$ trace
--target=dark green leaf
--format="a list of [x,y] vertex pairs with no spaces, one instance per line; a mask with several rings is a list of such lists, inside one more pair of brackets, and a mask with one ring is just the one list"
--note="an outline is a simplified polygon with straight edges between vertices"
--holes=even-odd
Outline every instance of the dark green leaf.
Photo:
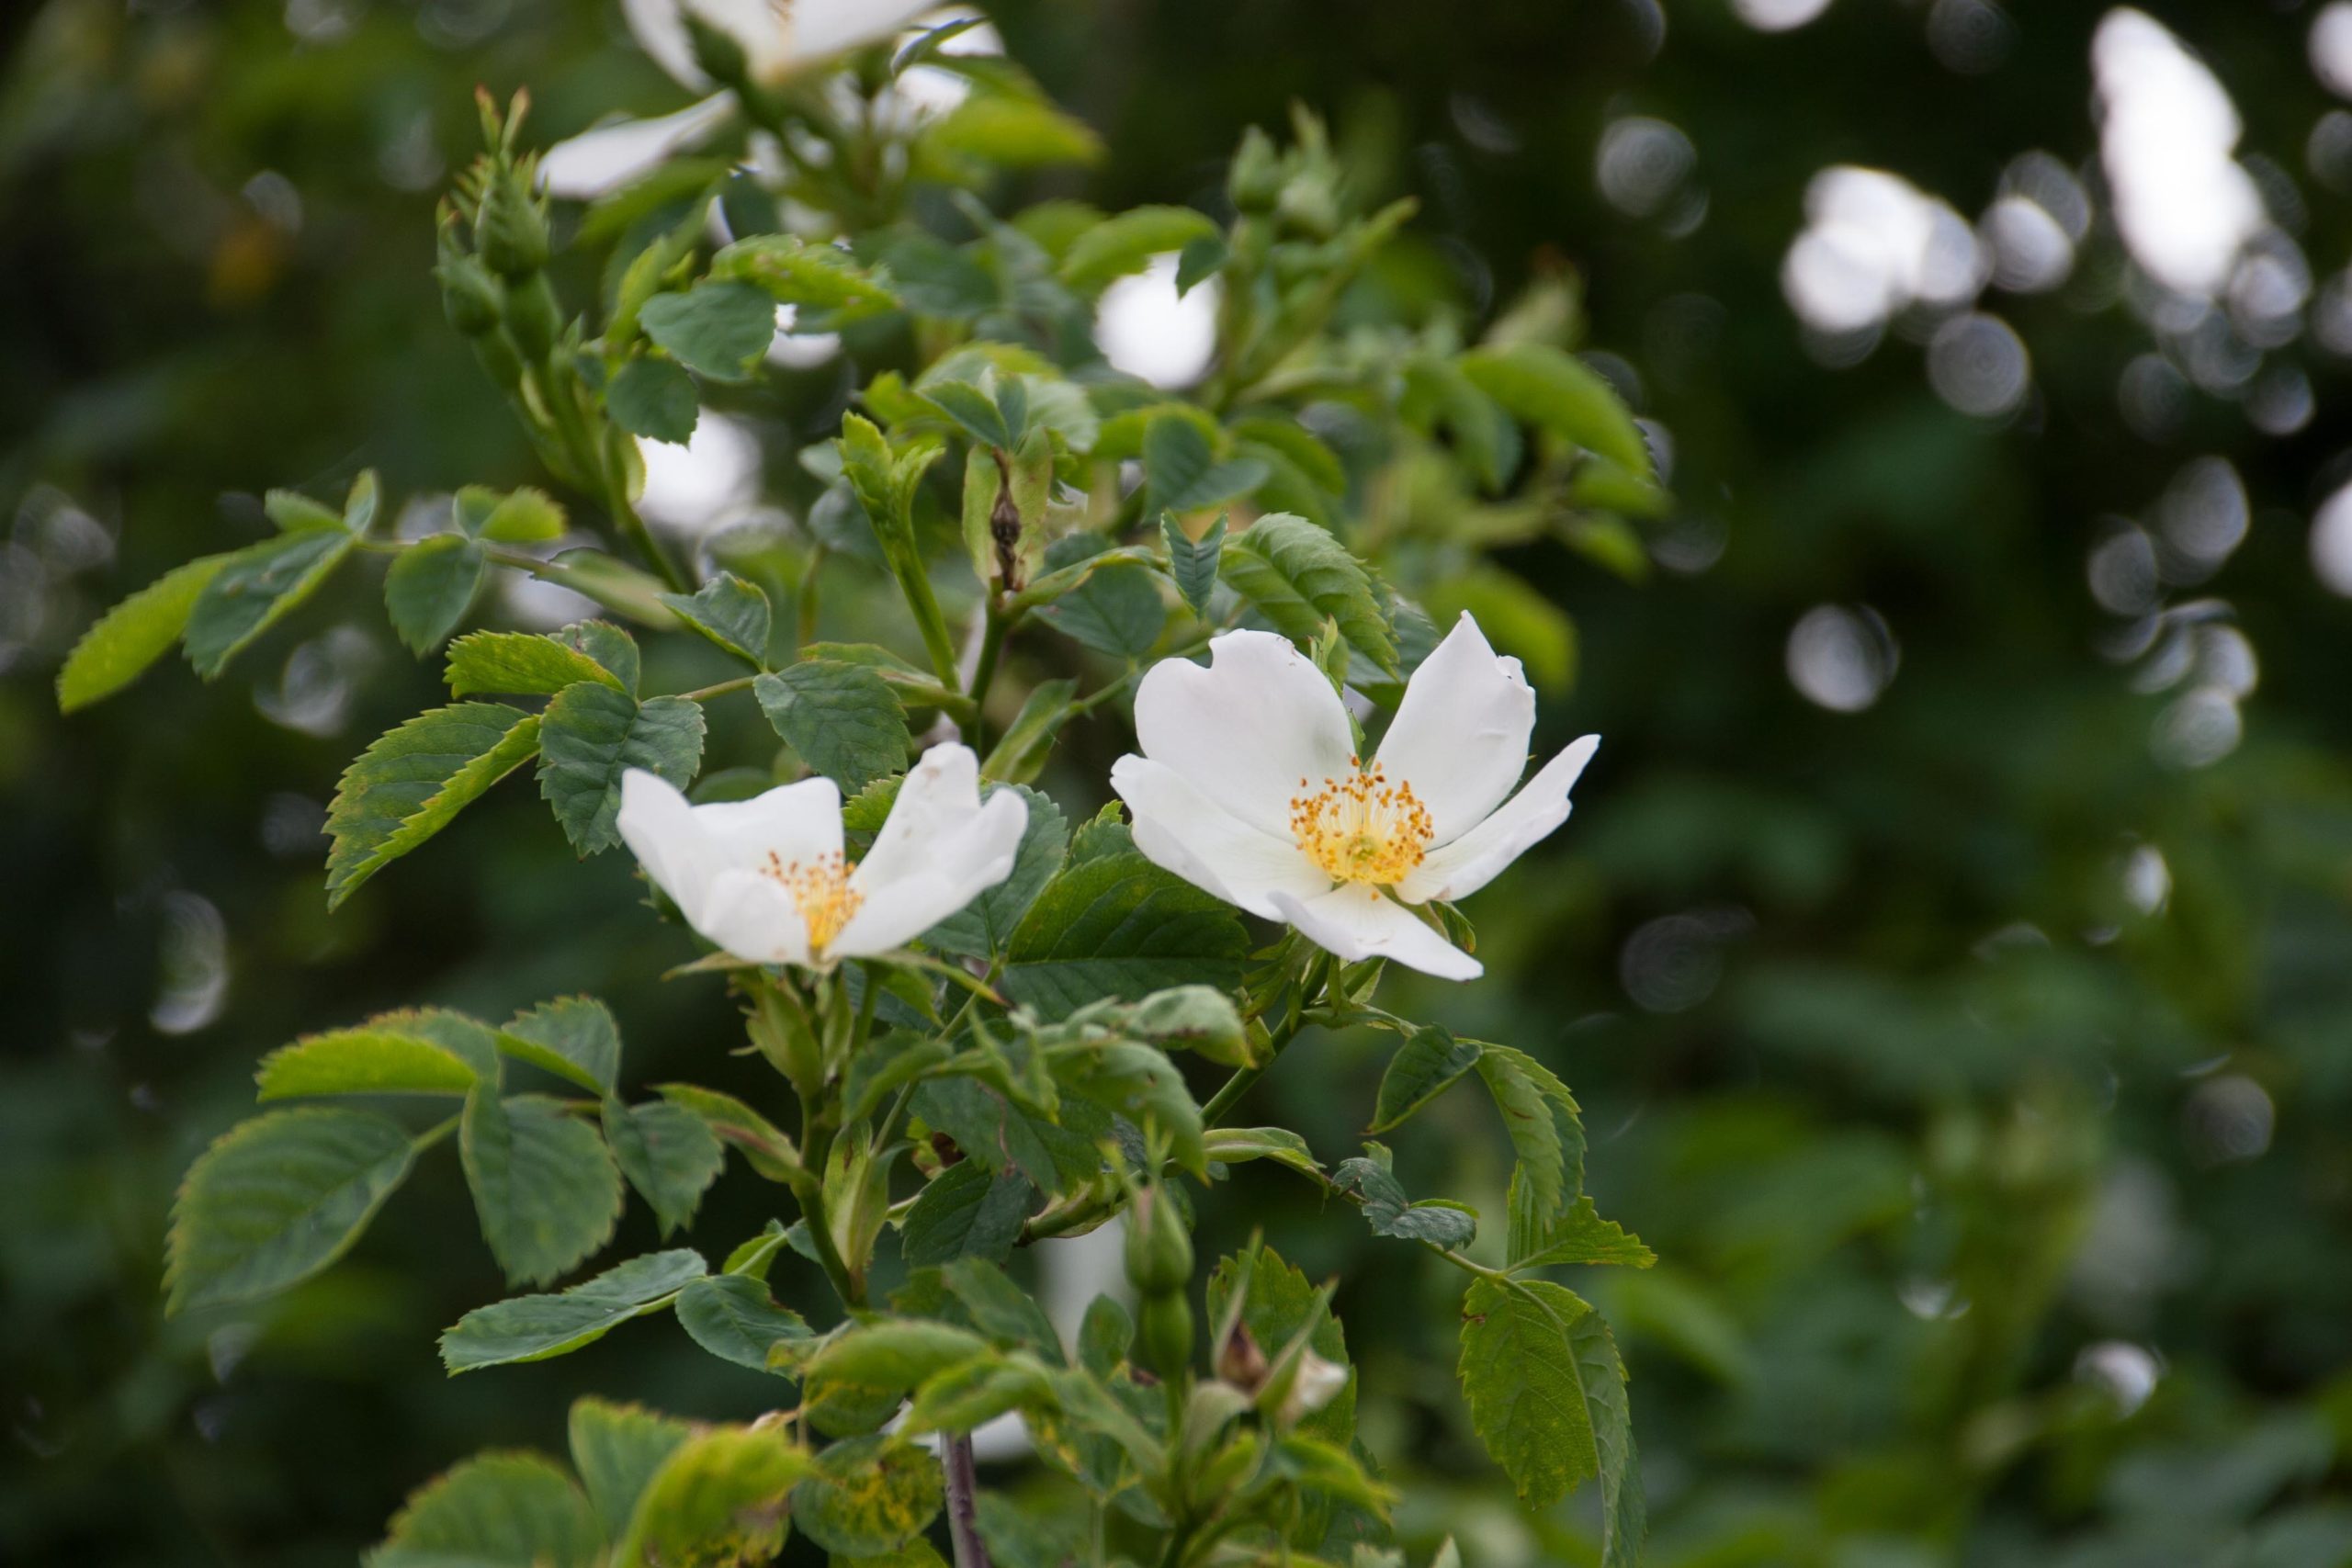
[[681,1324],[698,1346],[717,1357],[762,1372],[771,1369],[771,1352],[778,1342],[809,1337],[809,1327],[798,1314],[775,1303],[764,1282],[744,1274],[727,1274],[698,1280],[684,1289],[674,1309]]
[[[641,658],[633,637],[623,629],[606,621],[592,620],[570,624],[550,637],[563,646],[582,654],[605,670],[618,690],[634,694],[639,682]],[[605,558],[612,570],[628,570]],[[658,605],[658,592],[651,595]]]
[[627,433],[680,446],[689,441],[698,420],[699,394],[689,373],[673,361],[648,356],[631,360],[619,369],[605,389],[605,405],[615,423]]
[[1476,1065],[1500,1112],[1525,1174],[1532,1213],[1546,1222],[1582,1190],[1584,1139],[1578,1109],[1566,1084],[1526,1053],[1507,1046],[1485,1044]]
[[699,704],[676,696],[655,697],[641,703],[600,682],[582,682],[556,694],[546,710],[541,733],[540,789],[578,853],[594,854],[619,841],[616,827],[622,774],[629,768],[643,768],[682,789],[692,780],[700,761],[706,722]]
[[[1139,659],[1156,645],[1166,622],[1167,611],[1152,572],[1139,562],[1114,562],[1099,569],[1039,612],[1041,617],[1084,646],[1120,659]],[[1099,534],[1077,533],[1057,539],[1046,553],[1044,565],[1051,571],[1110,549],[1112,542]]]
[[943,1281],[978,1330],[1002,1346],[1029,1349],[1051,1365],[1064,1364],[1065,1357],[1058,1335],[1038,1303],[1015,1284],[997,1263],[969,1255],[946,1264],[942,1269]]
[[980,1158],[967,1158],[941,1172],[922,1189],[905,1219],[901,1240],[901,1255],[910,1266],[942,1264],[967,1256],[1001,1263],[1009,1258],[1036,1195],[1032,1182],[1017,1170],[992,1171]]
[[1229,258],[1229,251],[1223,235],[1212,233],[1194,238],[1184,244],[1178,254],[1175,286],[1180,299],[1223,268]]
[[1135,1335],[1131,1315],[1114,1296],[1097,1295],[1089,1304],[1082,1318],[1078,1337],[1079,1363],[1098,1377],[1107,1377],[1126,1359]]
[[888,682],[870,667],[826,660],[803,660],[775,673],[759,676],[754,693],[775,730],[813,770],[835,781],[845,795],[854,795],[875,778],[903,770],[911,743],[900,702]]
[[1482,1049],[1476,1042],[1458,1041],[1442,1026],[1430,1025],[1415,1030],[1394,1055],[1382,1078],[1377,1094],[1374,1119],[1368,1131],[1378,1134],[1398,1125],[1437,1097],[1477,1064]]
[[775,303],[763,290],[743,283],[706,283],[684,293],[662,293],[644,302],[639,321],[649,337],[690,369],[718,379],[740,379],[772,344],[776,327]]
[[687,1422],[639,1407],[586,1396],[572,1404],[569,1419],[569,1446],[572,1462],[608,1538],[623,1533],[648,1483],[672,1453],[687,1440],[692,1429]]
[[1538,1243],[1528,1254],[1512,1256],[1511,1268],[1514,1272],[1566,1265],[1620,1265],[1646,1269],[1656,1262],[1655,1252],[1615,1223],[1600,1217],[1589,1197],[1578,1197],[1567,1212],[1532,1238]]
[[719,570],[693,595],[663,593],[662,602],[675,611],[685,624],[725,650],[759,666],[763,666],[770,631],[771,606],[763,591],[732,573]]
[[662,1309],[684,1286],[707,1275],[707,1266],[698,1253],[679,1248],[631,1259],[561,1292],[514,1298],[469,1312],[439,1338],[442,1360],[451,1374],[487,1367],[545,1359],[582,1348],[627,1320]]
[[982,764],[982,776],[1010,784],[1024,784],[1034,780],[1044,768],[1060,728],[1069,716],[1077,686],[1075,680],[1062,679],[1038,682],[1024,700],[1022,707]]
[[325,884],[329,908],[335,908],[389,862],[410,852],[446,826],[464,807],[537,752],[542,720],[500,704],[463,703],[423,714],[380,737],[346,769],[329,808],[326,828],[331,839]]
[[401,1125],[380,1116],[340,1109],[309,1108],[273,1112],[241,1123],[212,1144],[190,1168],[175,1202],[165,1272],[170,1312],[258,1298],[290,1286],[327,1267],[349,1248],[411,1167],[413,1143]]
[[1190,512],[1217,505],[1247,495],[1269,476],[1265,463],[1244,457],[1217,462],[1209,435],[1190,417],[1165,414],[1151,423],[1143,440],[1143,458],[1148,493],[1147,512]]
[[1303,645],[1312,641],[1326,619],[1335,621],[1350,644],[1385,671],[1396,672],[1396,643],[1367,569],[1329,533],[1302,516],[1278,513],[1259,517],[1247,530],[1226,540],[1219,565],[1227,581],[1285,635]]
[[608,1098],[605,1104],[604,1122],[607,1141],[624,1175],[653,1209],[663,1236],[690,1223],[704,1193],[719,1174],[724,1163],[724,1147],[707,1123],[691,1111],[665,1100],[628,1107]]
[[611,1093],[616,1081],[621,1048],[616,1022],[605,1004],[592,997],[577,996],[551,1000],[517,1014],[501,1030],[498,1043],[502,1051],[599,1094]]
[[1219,559],[1227,531],[1227,519],[1221,515],[1199,540],[1192,539],[1171,513],[1161,514],[1161,535],[1168,553],[1170,574],[1184,600],[1197,616],[1206,619],[1217,578]]
[[185,651],[198,675],[209,681],[218,676],[230,660],[310,596],[356,545],[356,537],[340,527],[279,536],[224,557],[200,588],[190,609],[184,634]]
[[1114,1039],[1057,1051],[1052,1062],[1053,1076],[1064,1092],[1092,1102],[1144,1129],[1156,1129],[1170,1141],[1169,1156],[1186,1171],[1206,1179],[1202,1114],[1175,1064],[1159,1049],[1137,1042]]
[[1544,343],[1522,342],[1499,347],[1481,348],[1462,355],[1459,364],[1470,381],[1518,418],[1612,461],[1639,479],[1654,479],[1655,470],[1646,443],[1633,416],[1606,379],[1575,356]]
[[[922,384],[919,393],[939,414],[956,425],[969,438],[981,446],[1009,451],[1020,445],[1021,434],[997,398],[978,385],[965,381],[944,380]],[[1008,379],[1006,389],[1019,392],[1020,382]],[[1025,418],[1025,392],[1022,392],[1023,413]]]
[[1436,1201],[1410,1201],[1390,1171],[1372,1159],[1357,1157],[1342,1162],[1332,1174],[1333,1188],[1360,1195],[1364,1217],[1375,1234],[1453,1248],[1467,1245],[1476,1235],[1476,1216],[1464,1208]]
[[460,1152],[485,1238],[511,1281],[539,1284],[562,1274],[605,1243],[617,1222],[624,1201],[620,1176],[594,1127],[569,1114],[560,1102],[531,1096],[500,1100],[487,1085],[469,1096],[460,1132]]
[[1216,243],[1219,231],[1214,220],[1193,209],[1168,206],[1145,206],[1125,211],[1096,223],[1078,236],[1063,258],[1058,271],[1064,283],[1080,293],[1093,294],[1118,277],[1142,271],[1156,255],[1182,252],[1195,243]]
[[408,547],[392,562],[385,580],[386,604],[393,628],[403,643],[420,655],[428,653],[448,637],[473,600],[487,563],[481,545],[456,533],[427,537]]
[[1080,862],[1073,850],[1072,862],[1049,882],[1012,935],[1001,978],[1002,989],[1051,1021],[1107,996],[1135,1000],[1170,986],[1198,982],[1227,988],[1238,982],[1250,940],[1229,907],[1133,853],[1112,854]]

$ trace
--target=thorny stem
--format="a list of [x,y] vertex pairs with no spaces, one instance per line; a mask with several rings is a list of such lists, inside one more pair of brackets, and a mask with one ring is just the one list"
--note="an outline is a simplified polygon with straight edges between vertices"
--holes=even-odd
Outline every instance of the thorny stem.
[[951,1533],[956,1568],[991,1568],[990,1560],[978,1529],[976,1463],[969,1433],[958,1432],[947,1437],[943,1444],[942,1461],[945,1482],[945,1502]]

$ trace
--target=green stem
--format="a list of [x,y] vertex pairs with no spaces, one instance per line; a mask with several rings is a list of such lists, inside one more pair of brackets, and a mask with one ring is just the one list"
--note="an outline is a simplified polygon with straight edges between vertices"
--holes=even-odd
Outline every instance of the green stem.
[[816,1122],[804,1109],[802,1145],[806,1168],[802,1182],[795,1186],[820,1266],[845,1307],[856,1308],[865,1305],[864,1288],[848,1268],[831,1232],[823,1190],[835,1131]]
[[967,694],[973,706],[969,739],[975,751],[987,750],[985,706],[1010,624],[1009,619],[1003,613],[1000,597],[992,593],[987,605],[985,625],[974,674]]
[[751,687],[758,680],[756,674],[734,678],[677,694],[688,700],[704,701]]
[[673,591],[691,594],[696,587],[689,575],[664,549],[627,496],[625,486],[617,476],[607,475],[606,504],[617,528]]

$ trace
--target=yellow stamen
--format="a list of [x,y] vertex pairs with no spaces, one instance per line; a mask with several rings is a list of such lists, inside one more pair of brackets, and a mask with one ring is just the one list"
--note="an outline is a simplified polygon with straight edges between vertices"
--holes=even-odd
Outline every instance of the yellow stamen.
[[808,862],[785,863],[771,850],[763,872],[780,883],[790,893],[806,926],[812,957],[820,957],[862,906],[864,894],[851,883],[854,866],[838,851]]
[[1290,822],[1295,840],[1304,852],[1338,883],[1392,886],[1421,863],[1434,830],[1428,812],[1405,782],[1389,783],[1377,761],[1367,771],[1358,759],[1350,759],[1353,772],[1344,778],[1327,778],[1317,789],[1302,777],[1299,793],[1290,802]]

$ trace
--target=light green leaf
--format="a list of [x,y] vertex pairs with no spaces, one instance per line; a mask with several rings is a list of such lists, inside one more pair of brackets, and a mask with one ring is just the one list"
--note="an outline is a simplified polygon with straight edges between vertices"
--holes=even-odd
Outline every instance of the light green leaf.
[[73,712],[112,694],[131,682],[178,640],[201,593],[231,557],[225,554],[197,558],[181,565],[118,604],[84,632],[69,654],[57,677],[56,691],[61,712]]
[[698,1254],[683,1248],[633,1258],[561,1292],[514,1298],[469,1312],[439,1339],[444,1366],[453,1374],[487,1367],[546,1359],[582,1348],[628,1319],[659,1310],[687,1284],[707,1275],[707,1265]]
[[774,728],[811,769],[835,781],[845,795],[854,795],[874,778],[903,770],[911,743],[899,699],[882,677],[865,666],[826,660],[804,660],[756,680],[753,692]]
[[903,1222],[901,1257],[911,1267],[945,1263],[963,1257],[976,1257],[1001,1264],[1009,1258],[1036,1196],[1035,1185],[1018,1170],[994,1171],[982,1160],[967,1158],[934,1176],[918,1193]]
[[649,356],[636,358],[620,367],[605,390],[605,405],[615,423],[627,433],[681,446],[690,440],[698,420],[700,396],[691,375],[674,361]]
[[1327,531],[1296,514],[1277,513],[1260,517],[1246,530],[1227,539],[1219,565],[1226,581],[1283,633],[1302,645],[1311,642],[1326,619],[1335,621],[1351,645],[1385,671],[1396,672],[1396,643],[1366,568]]
[[388,570],[385,581],[386,603],[392,626],[401,640],[422,657],[447,637],[474,599],[488,562],[480,544],[458,534],[442,534],[421,540],[401,552]]
[[622,679],[587,654],[551,637],[520,632],[477,631],[458,638],[448,647],[445,678],[454,696],[486,694],[552,694],[580,681],[601,682],[621,691]]
[[770,1371],[772,1350],[779,1342],[809,1338],[809,1327],[797,1314],[775,1303],[763,1280],[741,1274],[725,1274],[693,1282],[681,1292],[675,1309],[680,1323],[698,1346],[717,1357],[755,1371]]
[[1217,461],[1210,437],[1193,418],[1165,414],[1152,421],[1144,436],[1142,454],[1148,495],[1146,513],[1197,511],[1248,495],[1269,476],[1266,464],[1251,457]]
[[183,633],[186,653],[198,675],[208,681],[217,678],[231,659],[308,598],[354,547],[356,537],[340,528],[282,535],[224,557],[197,593]]
[[685,1083],[672,1083],[652,1086],[667,1100],[699,1116],[720,1141],[737,1147],[756,1173],[772,1181],[785,1182],[793,1179],[800,1168],[798,1152],[792,1139],[753,1109],[736,1097]]
[[522,487],[504,493],[484,486],[466,486],[457,491],[453,511],[459,527],[473,536],[499,543],[539,543],[561,537],[568,525],[562,505],[537,488]]
[[933,950],[981,958],[991,957],[1007,944],[1023,916],[1050,879],[1062,859],[1068,838],[1065,817],[1050,797],[1023,785],[997,785],[1018,790],[1027,807],[1027,820],[1012,872],[1005,880],[983,891],[967,907],[924,933],[922,943]]
[[814,1470],[793,1492],[791,1514],[795,1526],[825,1551],[847,1556],[867,1556],[895,1551],[929,1525],[942,1504],[943,1482],[939,1462],[926,1449],[895,1437],[873,1436],[834,1444],[818,1457]]
[[1204,1152],[1208,1161],[1232,1164],[1265,1158],[1308,1174],[1318,1174],[1322,1168],[1304,1138],[1296,1134],[1276,1126],[1253,1128],[1211,1128],[1204,1133]]
[[1162,870],[1137,853],[1125,852],[1066,864],[1037,897],[1009,942],[1001,984],[1005,992],[1052,1021],[1105,996],[1135,1000],[1169,987],[1199,982],[1227,989],[1237,982],[1251,942],[1229,906]]
[[881,1109],[887,1099],[950,1059],[955,1051],[951,1042],[896,1029],[873,1040],[851,1059],[842,1077],[841,1121],[843,1126],[853,1126]]
[[584,995],[554,999],[517,1014],[502,1028],[497,1043],[503,1052],[599,1094],[611,1092],[616,1081],[621,1048],[616,1021],[603,1002]]
[[1161,533],[1169,558],[1170,572],[1186,604],[1197,616],[1206,619],[1217,578],[1219,559],[1227,531],[1227,519],[1221,515],[1197,541],[1183,530],[1172,513],[1161,514]]
[[621,1212],[623,1198],[620,1176],[594,1127],[569,1114],[560,1102],[534,1096],[501,1100],[485,1085],[469,1095],[460,1127],[460,1152],[485,1238],[510,1280],[519,1283],[543,1283],[569,1270],[609,1239]]
[[1036,98],[978,91],[924,127],[918,139],[919,153],[929,161],[973,162],[996,168],[1015,169],[1096,162],[1102,155],[1101,141],[1087,124]]
[[633,1404],[623,1404],[590,1396],[574,1401],[569,1415],[569,1446],[573,1466],[609,1539],[624,1533],[646,1485],[666,1459],[687,1440],[692,1431],[688,1422]]
[[1459,364],[1469,379],[1517,418],[1607,458],[1642,480],[1656,478],[1648,447],[1633,416],[1606,379],[1581,361],[1551,344],[1522,341],[1506,346],[1474,349],[1462,355]]
[[1416,1113],[1477,1064],[1482,1048],[1477,1042],[1457,1040],[1442,1026],[1430,1025],[1416,1029],[1397,1049],[1384,1074],[1376,1097],[1374,1120],[1368,1131],[1375,1134],[1390,1130]]
[[624,1175],[653,1209],[664,1237],[690,1223],[705,1191],[718,1177],[724,1164],[724,1146],[705,1122],[691,1111],[665,1100],[628,1107],[610,1098],[605,1103],[604,1121],[607,1141]]
[[1212,233],[1193,239],[1183,245],[1179,253],[1175,279],[1176,294],[1181,299],[1202,282],[1222,270],[1230,258],[1229,249],[1222,233]]
[[241,1123],[214,1142],[188,1170],[174,1207],[165,1274],[169,1312],[254,1299],[287,1288],[327,1267],[348,1249],[410,1168],[414,1145],[404,1128],[384,1117],[341,1109],[309,1108],[272,1112]]
[[1122,212],[1094,224],[1078,235],[1060,262],[1059,274],[1065,285],[1083,294],[1094,294],[1118,277],[1141,271],[1156,255],[1181,252],[1194,242],[1216,240],[1220,231],[1208,216],[1193,209],[1170,206],[1144,206]]
[[1513,1256],[1510,1266],[1514,1272],[1567,1265],[1599,1264],[1650,1268],[1656,1261],[1655,1252],[1615,1223],[1600,1217],[1589,1197],[1579,1196],[1566,1213],[1538,1235],[1536,1247],[1523,1256]]
[[1107,1377],[1126,1359],[1133,1342],[1134,1324],[1126,1309],[1113,1295],[1097,1295],[1089,1304],[1081,1319],[1077,1346],[1079,1363],[1096,1377]]
[[763,290],[746,284],[723,282],[700,285],[684,293],[661,293],[644,302],[639,320],[648,336],[691,370],[719,379],[740,379],[766,351],[775,333],[775,303]]
[[970,1430],[1010,1411],[1051,1401],[1054,1387],[1044,1371],[1025,1357],[1007,1357],[992,1352],[935,1373],[916,1391],[900,1428],[910,1436],[937,1431],[954,1432]]
[[[1005,408],[997,397],[973,382],[947,379],[922,383],[917,395],[939,415],[955,425],[978,446],[1009,451],[1019,445],[1022,433],[1016,426],[1015,411]],[[1026,422],[1026,391],[1017,380],[1009,379],[1002,385],[1019,400],[1018,420]]]
[[559,1464],[533,1452],[488,1453],[463,1462],[414,1493],[390,1525],[387,1541],[366,1558],[367,1568],[594,1568],[603,1562],[605,1540],[591,1505]]
[[988,1342],[973,1331],[930,1319],[880,1319],[847,1327],[828,1339],[802,1367],[804,1381],[809,1383],[838,1382],[872,1389],[906,1391],[937,1371],[988,1350]]
[[306,1036],[265,1056],[256,1076],[260,1100],[349,1093],[466,1094],[480,1079],[475,1068],[457,1054],[425,1037],[373,1022],[356,1027]]
[[541,732],[540,789],[576,851],[584,857],[619,842],[616,827],[622,774],[630,768],[644,768],[680,789],[692,781],[701,757],[706,720],[700,704],[678,696],[659,696],[640,704],[625,694],[597,682],[582,682],[558,694],[546,708]]
[[692,1563],[765,1562],[780,1550],[786,1531],[785,1498],[811,1468],[809,1456],[772,1429],[727,1426],[695,1436],[669,1455],[646,1486],[628,1529],[612,1555],[614,1568]]
[[763,591],[732,573],[721,570],[693,594],[664,593],[661,598],[685,624],[724,650],[763,668],[771,625],[771,606]]
[[761,288],[774,301],[795,305],[800,311],[795,324],[804,329],[821,323],[826,325],[888,310],[899,303],[888,286],[837,246],[781,234],[759,234],[726,245],[713,258],[707,274],[714,282],[740,282]]
[[327,902],[332,910],[386,864],[419,846],[501,779],[530,759],[540,747],[541,718],[496,703],[461,703],[423,714],[379,737],[345,772],[328,812]]
[[281,533],[288,534],[343,529],[346,526],[344,514],[334,508],[295,491],[273,489],[264,493],[263,511]]

